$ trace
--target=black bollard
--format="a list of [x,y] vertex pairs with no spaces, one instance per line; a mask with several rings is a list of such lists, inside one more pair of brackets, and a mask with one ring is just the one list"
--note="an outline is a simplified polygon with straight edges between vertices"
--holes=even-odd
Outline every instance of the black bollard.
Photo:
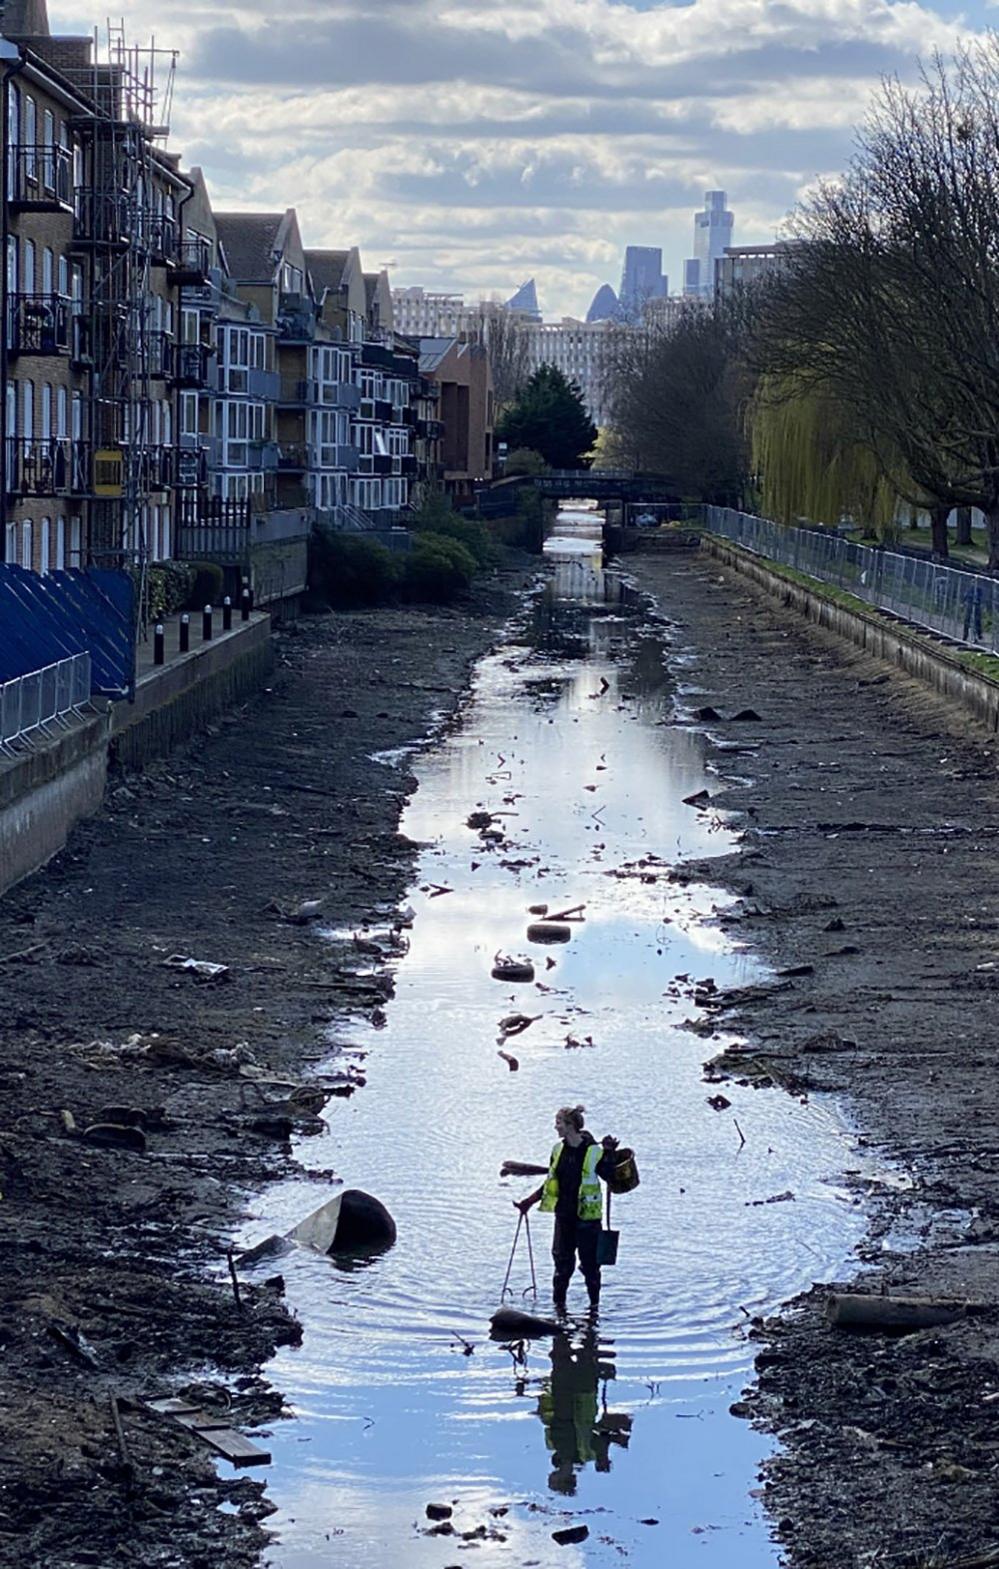
[[225,596],[223,603],[223,631],[230,631],[232,627],[232,604],[230,596]]
[[190,616],[186,613],[181,616],[179,626],[179,651],[182,653],[188,653],[190,645]]
[[248,587],[243,587],[241,594],[241,621],[248,622],[250,615],[250,591]]
[[203,615],[202,634],[203,641],[210,641],[212,638],[212,608],[210,604],[204,607]]
[[252,583],[248,582],[246,586],[249,594],[249,606],[251,613],[254,607],[254,592]]
[[161,667],[165,662],[165,630],[162,623],[156,623],[154,630],[154,664]]

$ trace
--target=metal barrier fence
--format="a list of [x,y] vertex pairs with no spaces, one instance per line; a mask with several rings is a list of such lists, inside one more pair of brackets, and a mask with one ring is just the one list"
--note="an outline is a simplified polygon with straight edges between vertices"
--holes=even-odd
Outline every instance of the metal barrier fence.
[[946,567],[925,559],[857,544],[830,533],[787,526],[730,509],[706,506],[705,523],[708,531],[735,542],[752,552],[792,568],[816,580],[833,585],[862,600],[951,639],[994,652],[999,652],[999,580],[987,574]]
[[47,734],[47,726],[54,722],[65,726],[65,716],[89,702],[91,689],[91,656],[89,652],[76,655],[0,684],[0,754],[13,755],[15,742],[27,741],[36,730]]

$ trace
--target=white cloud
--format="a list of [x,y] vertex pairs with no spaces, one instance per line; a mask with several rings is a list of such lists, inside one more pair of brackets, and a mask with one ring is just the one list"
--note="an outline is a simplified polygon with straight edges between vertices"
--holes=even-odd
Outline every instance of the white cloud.
[[[582,311],[599,281],[616,282],[625,243],[661,244],[675,282],[690,245],[693,214],[707,185],[726,187],[745,244],[768,239],[800,192],[820,173],[841,167],[850,154],[853,127],[884,72],[913,76],[917,54],[948,49],[965,23],[920,0],[697,0],[683,5],[567,0],[287,0],[277,17],[271,0],[216,4],[185,0],[165,11],[152,0],[131,0],[128,23],[133,42],[155,32],[157,44],[181,51],[173,115],[173,143],[187,161],[202,164],[219,205],[299,208],[308,244],[359,243],[371,262],[396,258],[396,280],[485,293],[504,292],[534,272],[550,315]],[[54,31],[90,31],[93,0],[49,0]]]

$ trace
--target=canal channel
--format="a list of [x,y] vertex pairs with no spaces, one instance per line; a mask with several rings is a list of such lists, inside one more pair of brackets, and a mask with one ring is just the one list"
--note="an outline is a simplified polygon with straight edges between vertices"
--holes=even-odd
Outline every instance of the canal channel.
[[[693,983],[748,984],[765,974],[717,921],[729,896],[668,878],[677,863],[733,849],[739,826],[683,800],[716,784],[702,732],[684,721],[686,653],[651,607],[600,564],[592,514],[566,512],[549,544],[550,575],[478,670],[458,721],[407,759],[419,782],[400,826],[423,847],[408,903],[415,915],[383,1020],[341,1020],[333,1034],[364,1059],[365,1089],[327,1107],[328,1136],[300,1141],[295,1154],[317,1176],[282,1183],[257,1199],[243,1241],[287,1229],[330,1196],[327,1168],[382,1199],[398,1222],[398,1243],[374,1259],[337,1261],[299,1250],[281,1260],[289,1305],[304,1325],[303,1345],[280,1353],[267,1371],[296,1415],[271,1429],[274,1569],[478,1565],[765,1566],[777,1559],[754,1494],[768,1441],[728,1410],[753,1374],[747,1322],[842,1269],[864,1232],[864,1215],[838,1178],[857,1158],[835,1106],[726,1084],[730,1108],[712,1109],[702,1063],[718,1046],[694,1033]],[[503,1161],[546,1162],[556,1108],[579,1102],[596,1137],[610,1131],[637,1151],[642,1186],[614,1203],[621,1248],[594,1324],[578,1275],[571,1286],[569,1335],[516,1348],[488,1340],[515,1231],[513,1202],[536,1183],[499,1175]],[[529,906],[586,907],[567,944],[546,948],[526,941]],[[539,1281],[538,1311],[550,1312],[550,1220],[533,1211],[531,1230]],[[530,956],[536,982],[517,986],[491,976],[496,953]],[[513,1265],[514,1302],[533,1308],[526,1252]],[[467,823],[475,812],[497,813],[501,839],[486,839]],[[499,1022],[515,1012],[533,1018],[528,1029],[505,1040]],[[585,1524],[589,1535],[580,1546],[558,1546],[552,1533]],[[428,1502],[454,1509],[441,1535],[425,1513]]]

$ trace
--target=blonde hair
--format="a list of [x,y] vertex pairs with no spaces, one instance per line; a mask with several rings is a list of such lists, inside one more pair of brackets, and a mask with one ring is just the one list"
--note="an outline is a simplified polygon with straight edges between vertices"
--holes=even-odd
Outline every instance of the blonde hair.
[[581,1104],[574,1107],[561,1107],[557,1114],[578,1131],[582,1132],[584,1128],[584,1117],[585,1109]]

